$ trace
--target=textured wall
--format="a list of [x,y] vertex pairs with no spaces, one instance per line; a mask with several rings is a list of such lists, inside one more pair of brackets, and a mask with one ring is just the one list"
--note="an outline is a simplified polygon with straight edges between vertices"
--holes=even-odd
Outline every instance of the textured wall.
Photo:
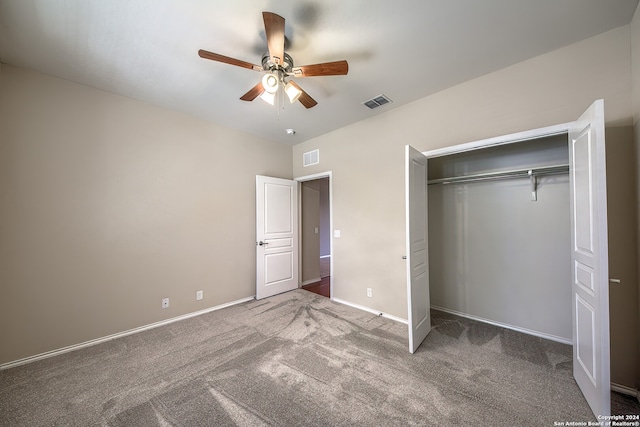
[[[292,178],[291,148],[147,104],[3,64],[0,79],[0,283],[3,291],[0,300],[0,364],[255,295],[255,174]],[[161,298],[170,297],[170,308],[161,310]],[[196,302],[195,291],[204,290],[204,299]]]
[[[486,138],[573,121],[595,100],[601,98],[605,99],[605,116],[608,127],[632,125],[631,84],[630,26],[624,26],[614,30],[467,82],[398,108],[385,111],[383,106],[374,117],[295,146],[293,150],[294,177],[331,170],[334,188],[333,201],[334,229],[340,229],[342,237],[333,239],[334,297],[404,318],[407,318],[405,262],[401,258],[405,251],[404,174],[403,146],[409,144],[424,151]],[[302,153],[317,148],[321,151],[320,164],[302,169]],[[625,348],[612,350],[613,362],[620,351],[636,351]],[[366,298],[366,287],[373,288],[373,298]],[[627,378],[625,384],[634,383]]]
[[[404,144],[410,144],[423,151],[510,133],[573,121],[596,99],[604,98],[607,123],[631,125],[629,26],[624,26],[559,50],[532,59],[451,88],[401,107],[386,111],[371,118],[295,146],[293,150],[294,177],[332,170],[334,229],[341,229],[342,238],[334,238],[334,291],[336,297],[401,317],[406,318],[405,262],[401,258],[405,251],[404,182]],[[316,148],[320,150],[320,164],[302,168],[302,153]],[[374,287],[374,298],[366,298],[366,287]]]

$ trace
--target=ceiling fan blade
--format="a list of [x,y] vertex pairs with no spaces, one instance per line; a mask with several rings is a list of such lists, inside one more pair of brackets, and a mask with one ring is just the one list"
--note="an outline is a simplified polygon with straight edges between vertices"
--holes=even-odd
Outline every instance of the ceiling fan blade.
[[269,12],[263,12],[263,17],[267,41],[271,62],[277,65],[282,65],[284,58],[285,28],[285,19],[279,15]]
[[298,99],[307,109],[311,108],[318,104],[316,100],[315,100],[296,83],[295,82],[290,80],[289,83],[302,92]]
[[198,55],[203,58],[224,63],[258,71],[263,71],[262,67],[258,65],[252,64],[248,62],[229,57],[201,49],[198,51]]
[[259,96],[264,92],[264,88],[261,82],[259,82],[259,83],[242,96],[240,99],[244,101],[252,101]]
[[330,75],[346,75],[348,72],[348,64],[346,60],[339,61],[331,62],[295,67],[291,70],[295,77],[327,76]]

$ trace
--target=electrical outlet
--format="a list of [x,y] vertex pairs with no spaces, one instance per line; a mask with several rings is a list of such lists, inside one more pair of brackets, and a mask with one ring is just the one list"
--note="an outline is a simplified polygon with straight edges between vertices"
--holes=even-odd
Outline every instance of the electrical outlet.
[[203,292],[204,291],[200,290],[196,292],[196,300],[202,300],[203,298]]
[[372,297],[372,288],[367,288],[367,297]]
[[169,298],[163,298],[162,301],[162,308],[164,309],[169,307]]

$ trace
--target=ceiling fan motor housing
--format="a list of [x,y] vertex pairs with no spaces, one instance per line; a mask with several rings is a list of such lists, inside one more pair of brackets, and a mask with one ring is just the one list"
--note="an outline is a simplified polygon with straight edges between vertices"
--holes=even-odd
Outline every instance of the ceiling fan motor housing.
[[284,60],[282,65],[278,65],[272,62],[271,62],[268,50],[262,57],[262,68],[266,71],[282,70],[286,74],[290,74],[294,66],[293,59],[288,53],[284,52]]

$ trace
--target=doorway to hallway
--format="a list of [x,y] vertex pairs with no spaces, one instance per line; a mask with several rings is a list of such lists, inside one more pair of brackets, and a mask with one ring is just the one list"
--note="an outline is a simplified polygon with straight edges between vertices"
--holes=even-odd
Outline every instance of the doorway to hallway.
[[332,270],[331,205],[331,172],[296,179],[300,182],[299,187],[300,213],[299,217],[300,255],[300,282],[302,289],[330,298],[332,294],[332,287],[331,274]]

